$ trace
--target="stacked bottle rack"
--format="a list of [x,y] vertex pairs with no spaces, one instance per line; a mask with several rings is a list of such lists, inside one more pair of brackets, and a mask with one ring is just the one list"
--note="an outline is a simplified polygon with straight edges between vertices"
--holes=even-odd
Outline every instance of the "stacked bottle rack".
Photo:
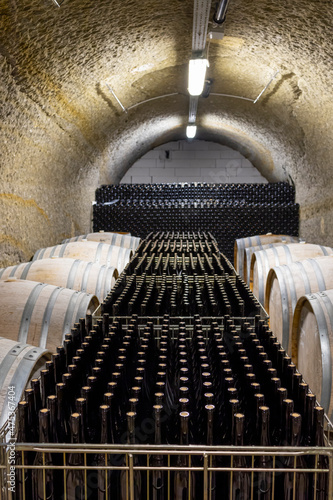
[[102,186],[96,191],[96,202],[93,207],[93,230],[116,231],[124,227],[142,238],[146,238],[150,232],[171,231],[175,228],[180,228],[185,231],[205,231],[213,233],[221,250],[230,261],[233,257],[233,244],[235,240],[252,234],[264,234],[268,232],[298,236],[299,226],[299,205],[295,203],[295,188],[286,183],[250,184],[226,184],[183,183],[179,184],[141,184],[129,185],[125,184]]
[[[332,426],[290,358],[267,325],[267,316],[228,260],[219,252],[212,234],[183,233],[160,233],[143,242],[101,307],[100,316],[80,320],[41,372],[41,377],[32,381],[23,401],[19,404],[16,436],[10,420],[2,431],[3,440],[0,478],[3,498],[32,499],[114,499],[242,499],[331,499],[333,491],[333,439]],[[12,476],[11,460],[15,470],[13,483],[16,494],[11,493]]]

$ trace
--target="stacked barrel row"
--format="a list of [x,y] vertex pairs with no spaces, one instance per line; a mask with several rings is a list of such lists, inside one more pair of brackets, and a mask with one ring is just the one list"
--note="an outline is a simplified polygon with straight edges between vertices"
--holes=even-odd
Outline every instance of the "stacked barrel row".
[[128,234],[108,233],[101,232],[82,235],[64,241],[58,245],[37,250],[31,261],[0,269],[0,370],[3,375],[0,379],[0,427],[8,417],[7,390],[9,386],[16,386],[16,397],[18,402],[29,379],[37,374],[39,369],[50,357],[76,322],[88,314],[92,314],[114,286],[118,277],[128,263],[141,240]]
[[302,242],[290,236],[266,234],[236,240],[234,258],[236,269],[248,284],[250,288],[269,314],[270,326],[285,350],[290,354],[331,419],[333,414],[333,249],[326,246]]

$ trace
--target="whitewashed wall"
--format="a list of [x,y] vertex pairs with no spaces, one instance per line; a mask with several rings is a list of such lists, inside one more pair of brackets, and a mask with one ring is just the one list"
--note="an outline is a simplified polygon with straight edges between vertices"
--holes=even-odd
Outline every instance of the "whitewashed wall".
[[230,183],[266,183],[267,181],[251,163],[237,151],[230,148],[216,143],[204,141],[188,141],[184,140],[165,144],[150,151],[139,160],[128,170],[120,183],[160,183],[183,182]]

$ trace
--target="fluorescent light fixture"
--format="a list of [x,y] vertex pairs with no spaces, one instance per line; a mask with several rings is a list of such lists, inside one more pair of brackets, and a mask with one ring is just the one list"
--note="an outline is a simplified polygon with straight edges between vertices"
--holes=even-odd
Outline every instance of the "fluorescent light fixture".
[[188,139],[193,139],[195,137],[197,129],[197,126],[195,125],[188,125],[186,129],[186,135]]
[[202,91],[203,91],[206,73],[206,69],[209,64],[207,59],[191,59],[189,62],[189,77],[188,88],[189,94],[193,96],[197,96],[201,95]]

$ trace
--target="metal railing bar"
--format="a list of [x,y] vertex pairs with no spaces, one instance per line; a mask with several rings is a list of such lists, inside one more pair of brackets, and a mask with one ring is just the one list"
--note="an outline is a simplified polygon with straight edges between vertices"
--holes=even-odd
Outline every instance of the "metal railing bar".
[[[232,471],[249,472],[301,472],[314,474],[315,472],[323,474],[328,474],[333,472],[333,468],[324,469],[296,468],[283,468],[278,467],[274,468],[272,467],[268,468],[250,467],[211,467],[207,466],[207,472],[228,472]],[[14,467],[19,470],[25,469],[28,470],[65,470],[63,471],[72,470],[84,470],[88,471],[99,470],[129,471],[129,466],[112,466],[70,465],[24,465],[26,466],[18,465]],[[204,466],[200,467],[201,466],[163,466],[157,467],[141,465],[134,465],[132,470],[143,471],[177,471],[180,469],[185,471],[204,472],[205,470]],[[4,466],[0,469],[5,470]]]
[[195,445],[181,447],[171,445],[167,448],[160,445],[141,445],[134,447],[127,445],[118,446],[114,445],[95,445],[95,444],[80,446],[73,445],[69,444],[58,444],[54,447],[47,444],[32,445],[22,444],[17,444],[15,447],[17,451],[26,451],[56,453],[70,453],[74,451],[78,451],[89,454],[97,453],[113,455],[131,453],[135,455],[157,454],[166,455],[202,455],[206,453],[210,455],[219,455],[223,456],[228,455],[262,456],[263,455],[268,456],[273,455],[277,456],[292,455],[302,456],[307,455],[322,455],[331,456],[333,453],[333,447],[308,447],[304,448],[288,447],[245,447],[241,448],[225,447],[204,447]]
[[[129,454],[129,471],[130,489],[130,500],[135,500],[134,493],[134,459],[133,454]],[[137,469],[136,466],[135,469]]]
[[208,500],[208,462],[209,456],[206,454],[204,454],[204,479],[203,490],[204,500]]
[[[330,473],[333,469],[328,468],[326,469],[304,468],[268,468],[246,467],[238,468],[240,467],[212,467],[208,466],[207,468],[208,472],[227,472],[233,470],[233,471],[260,472],[289,472],[320,473]],[[16,466],[17,469],[22,470],[23,468],[27,470],[65,470],[85,470],[89,471],[96,470],[107,470],[128,471],[130,466],[68,466],[38,465],[40,466],[32,465],[27,466]],[[176,471],[180,470],[198,472],[204,472],[204,466],[200,467],[201,466],[162,466],[158,467],[139,465],[132,468],[139,471]],[[4,466],[0,469],[5,470]]]

